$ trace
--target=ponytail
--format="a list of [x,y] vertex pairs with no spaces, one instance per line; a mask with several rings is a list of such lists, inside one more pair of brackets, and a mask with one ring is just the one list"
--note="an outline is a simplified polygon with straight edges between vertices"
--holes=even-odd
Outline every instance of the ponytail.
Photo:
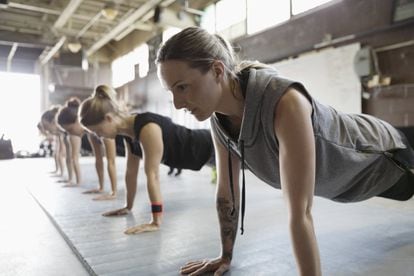
[[80,104],[80,100],[78,98],[74,97],[70,98],[66,103],[66,107],[73,108],[79,108]]
[[82,125],[87,126],[98,124],[103,121],[106,114],[111,112],[120,115],[124,115],[125,113],[119,104],[116,98],[116,94],[115,90],[110,87],[106,85],[98,85],[95,89],[92,95],[81,103],[79,110],[80,121]]
[[55,121],[56,115],[59,111],[61,107],[60,105],[54,105],[56,106],[52,106],[46,111],[42,114],[41,119],[43,121],[47,121],[45,122],[52,123],[54,119]]
[[116,91],[108,86],[106,85],[98,85],[92,95],[92,97],[102,99],[107,99],[116,102]]
[[78,115],[77,115],[80,103],[79,99],[75,97],[73,97],[66,101],[65,107],[62,108],[59,112],[57,119],[58,124],[62,126],[63,125],[71,124],[76,122],[78,118]]

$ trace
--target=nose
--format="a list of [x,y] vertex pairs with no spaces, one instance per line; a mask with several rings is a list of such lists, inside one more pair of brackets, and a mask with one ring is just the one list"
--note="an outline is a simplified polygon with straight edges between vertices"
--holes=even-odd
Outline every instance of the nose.
[[173,99],[174,105],[176,109],[181,109],[185,107],[185,102],[183,98],[183,97],[178,96],[175,94],[173,94]]

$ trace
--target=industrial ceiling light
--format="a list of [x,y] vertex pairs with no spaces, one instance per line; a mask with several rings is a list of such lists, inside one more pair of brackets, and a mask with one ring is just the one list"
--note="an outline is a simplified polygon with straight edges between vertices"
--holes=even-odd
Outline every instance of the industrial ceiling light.
[[82,47],[81,43],[77,40],[73,40],[68,42],[67,46],[70,52],[74,53],[78,53]]
[[113,2],[107,2],[104,7],[101,12],[102,12],[102,15],[109,20],[114,20],[118,13],[117,5]]

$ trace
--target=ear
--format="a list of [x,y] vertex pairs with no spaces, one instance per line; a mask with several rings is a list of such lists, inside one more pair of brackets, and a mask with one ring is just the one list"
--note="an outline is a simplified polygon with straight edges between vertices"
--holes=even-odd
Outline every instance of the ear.
[[114,118],[113,117],[110,113],[108,113],[104,115],[104,119],[108,121],[110,124]]
[[214,77],[219,81],[224,77],[225,73],[225,66],[223,62],[219,60],[215,60],[212,65],[212,69]]

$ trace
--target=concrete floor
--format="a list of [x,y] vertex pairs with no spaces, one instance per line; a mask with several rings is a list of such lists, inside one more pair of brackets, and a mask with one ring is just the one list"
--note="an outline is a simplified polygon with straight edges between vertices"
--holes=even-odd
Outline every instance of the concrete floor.
[[46,172],[51,168],[49,160],[15,160],[7,161],[1,160],[0,165],[0,216],[1,220],[0,227],[0,275],[7,276],[26,275],[55,275],[70,276],[77,275],[81,276],[89,274],[49,219],[25,187],[29,184],[42,185],[51,181]]
[[[167,167],[161,166],[161,178],[164,201],[164,221],[161,231],[131,236],[123,234],[124,228],[148,221],[150,216],[144,173],[140,171],[138,182],[138,194],[132,214],[125,217],[110,218],[102,217],[101,213],[124,205],[124,188],[123,175],[125,168],[125,159],[121,158],[117,160],[120,193],[117,200],[96,202],[92,200],[93,195],[81,194],[84,190],[95,187],[97,181],[92,158],[87,157],[81,160],[84,179],[83,186],[78,188],[64,188],[46,173],[54,167],[51,159],[33,159],[0,161],[0,182],[3,190],[0,196],[0,212],[2,219],[0,241],[0,275],[83,275],[87,271],[92,275],[178,275],[179,267],[189,260],[218,256],[220,249],[218,227],[214,202],[215,185],[210,183],[210,168],[204,168],[199,172],[184,170],[180,177],[167,177]],[[314,219],[321,254],[323,275],[374,275],[385,276],[414,275],[414,200],[400,202],[377,198],[355,204],[339,204],[320,198],[314,198]],[[261,182],[247,171],[247,197],[245,227],[245,234],[237,237],[231,272],[225,275],[297,275],[288,233],[286,211],[280,192]],[[29,191],[52,220],[52,225],[26,192]],[[55,225],[69,245],[66,245],[56,230]]]

